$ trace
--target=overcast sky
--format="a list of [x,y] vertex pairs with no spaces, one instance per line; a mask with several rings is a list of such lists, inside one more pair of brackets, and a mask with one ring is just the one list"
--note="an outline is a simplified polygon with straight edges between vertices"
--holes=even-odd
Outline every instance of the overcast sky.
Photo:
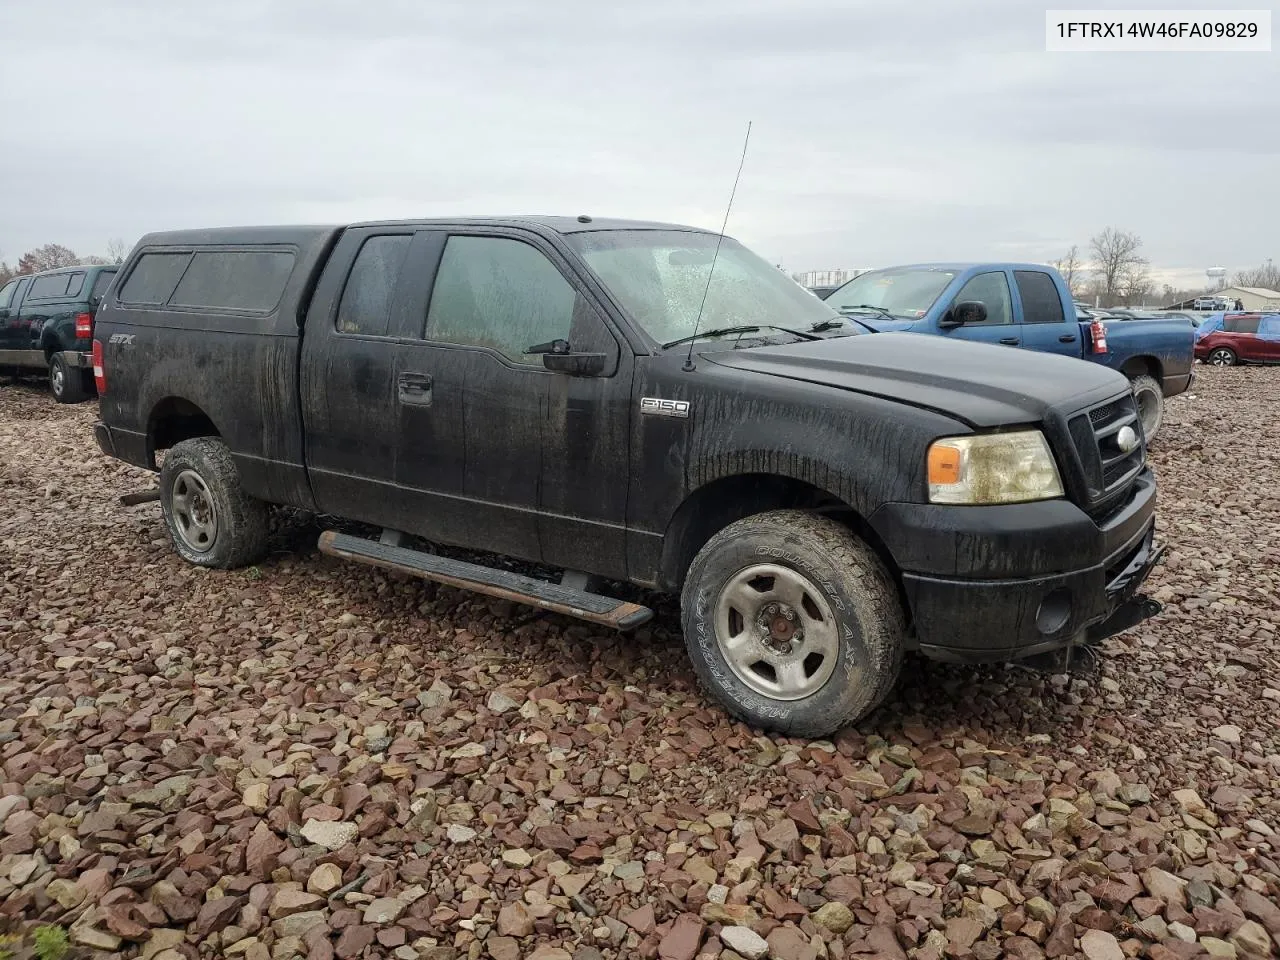
[[982,3],[722,0],[220,0],[198,4],[168,0],[5,0],[0,6],[0,258],[12,261],[31,246],[58,241],[86,254],[155,229],[244,223],[321,222],[449,214],[585,213],[671,220],[719,228],[748,119],[756,125],[728,232],[791,270],[878,265],[932,259],[1051,259],[1108,225],[1139,232],[1153,264],[1198,282],[1207,266],[1245,267],[1280,254],[1280,68],[1276,54],[1049,54],[1044,51],[1044,5],[1012,0]]

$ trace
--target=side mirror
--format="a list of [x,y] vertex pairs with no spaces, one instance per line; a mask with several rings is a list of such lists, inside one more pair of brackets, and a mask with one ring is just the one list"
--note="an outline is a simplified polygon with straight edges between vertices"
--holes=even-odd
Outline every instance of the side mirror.
[[575,376],[595,376],[604,372],[607,366],[607,353],[574,353],[569,342],[563,338],[531,346],[525,351],[526,355],[543,355],[543,364],[546,369]]
[[967,324],[980,324],[986,321],[988,314],[984,303],[980,301],[962,301],[953,305],[942,318],[939,322],[939,326],[944,329],[954,328]]
[[575,376],[598,376],[605,371],[607,363],[607,355],[603,353],[570,353],[566,354],[546,353],[543,357],[543,364],[546,369]]

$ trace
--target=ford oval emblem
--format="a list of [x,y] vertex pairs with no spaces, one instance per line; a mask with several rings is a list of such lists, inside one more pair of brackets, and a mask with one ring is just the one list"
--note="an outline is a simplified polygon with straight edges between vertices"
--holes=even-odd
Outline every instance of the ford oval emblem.
[[1116,435],[1116,445],[1123,453],[1128,453],[1134,450],[1138,445],[1138,436],[1135,430],[1130,426],[1126,425],[1119,430]]

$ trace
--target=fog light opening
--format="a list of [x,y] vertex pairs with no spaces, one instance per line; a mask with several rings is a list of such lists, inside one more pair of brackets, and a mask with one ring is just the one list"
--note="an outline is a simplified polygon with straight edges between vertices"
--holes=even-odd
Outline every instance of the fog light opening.
[[1050,592],[1041,602],[1036,614],[1036,624],[1039,631],[1045,635],[1053,635],[1060,631],[1069,621],[1071,614],[1071,595],[1068,589],[1060,588]]

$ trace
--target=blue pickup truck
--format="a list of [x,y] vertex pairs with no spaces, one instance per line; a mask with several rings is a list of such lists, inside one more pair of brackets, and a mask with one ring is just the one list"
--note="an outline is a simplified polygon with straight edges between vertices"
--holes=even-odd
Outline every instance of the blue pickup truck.
[[936,263],[899,266],[863,273],[823,298],[838,311],[878,331],[907,331],[1068,355],[1103,364],[1124,373],[1132,383],[1146,438],[1155,437],[1163,418],[1164,399],[1186,391],[1193,378],[1193,331],[1182,321],[1157,319],[1134,322],[1092,320],[1079,316],[1065,282],[1055,270],[1044,265],[1013,263]]

